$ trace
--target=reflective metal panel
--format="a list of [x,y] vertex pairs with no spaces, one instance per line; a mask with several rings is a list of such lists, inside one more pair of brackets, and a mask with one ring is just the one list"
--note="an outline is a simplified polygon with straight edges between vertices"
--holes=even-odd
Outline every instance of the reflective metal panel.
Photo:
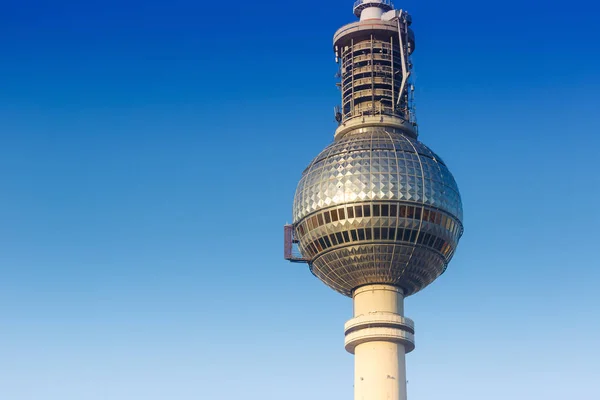
[[402,287],[408,296],[428,285],[444,271],[455,250],[462,232],[462,205],[456,182],[443,161],[424,144],[391,128],[365,127],[349,133],[329,146],[318,155],[304,172],[297,189],[293,209],[294,225],[303,257],[310,260],[311,271],[329,286],[348,296],[358,286],[376,283],[392,284]]

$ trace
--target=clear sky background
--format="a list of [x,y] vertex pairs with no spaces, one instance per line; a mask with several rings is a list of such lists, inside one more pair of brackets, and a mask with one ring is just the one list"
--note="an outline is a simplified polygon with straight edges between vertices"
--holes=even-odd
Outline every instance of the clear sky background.
[[[104,0],[39,2],[7,0],[0,9],[0,400],[352,399],[353,359],[343,348],[343,323],[351,317],[351,301],[327,288],[302,265],[287,264],[282,258],[282,225],[290,220],[294,190],[304,167],[334,136],[333,106],[338,103],[331,38],[338,26],[354,21],[351,0],[315,2],[237,2]],[[406,314],[416,321],[417,349],[407,357],[410,400],[600,399],[600,263],[597,252],[600,245],[600,37],[597,5],[586,1],[405,1],[395,4],[412,12],[417,42],[415,61],[420,138],[445,159],[460,185],[465,209],[465,234],[449,270],[429,288],[407,300]]]

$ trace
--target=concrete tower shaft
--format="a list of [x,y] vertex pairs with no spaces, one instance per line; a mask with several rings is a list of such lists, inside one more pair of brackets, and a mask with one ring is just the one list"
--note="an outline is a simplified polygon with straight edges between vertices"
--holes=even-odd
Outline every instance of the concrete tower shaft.
[[354,396],[355,400],[406,400],[406,383],[405,354],[414,349],[414,325],[412,320],[404,317],[403,305],[404,297],[401,289],[394,286],[384,285],[367,285],[354,291],[353,297],[354,313],[354,318],[347,322],[345,326],[345,340],[346,350],[355,355],[355,367]]

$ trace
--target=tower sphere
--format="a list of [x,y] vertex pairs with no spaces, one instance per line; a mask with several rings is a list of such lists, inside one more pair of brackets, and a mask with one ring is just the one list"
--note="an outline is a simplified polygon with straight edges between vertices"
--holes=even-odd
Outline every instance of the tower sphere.
[[339,137],[316,157],[304,171],[296,191],[293,209],[294,229],[301,253],[308,260],[312,273],[333,289],[347,296],[352,296],[353,291],[362,286],[374,284],[386,284],[400,287],[406,296],[413,294],[427,286],[444,272],[453,255],[463,231],[462,220],[462,204],[457,184],[443,160],[409,132],[392,127],[368,126],[353,130]]

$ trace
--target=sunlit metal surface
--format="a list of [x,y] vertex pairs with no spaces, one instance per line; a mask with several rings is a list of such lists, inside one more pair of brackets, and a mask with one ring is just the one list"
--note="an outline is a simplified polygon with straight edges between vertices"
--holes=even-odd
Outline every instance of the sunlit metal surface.
[[385,127],[363,127],[347,134],[324,149],[303,173],[295,195],[293,213],[295,232],[303,257],[309,261],[313,273],[329,286],[341,293],[351,297],[352,290],[363,285],[377,283],[394,285],[402,288],[407,296],[422,289],[443,273],[455,250],[462,233],[462,205],[456,182],[443,161],[424,144],[393,128]]

